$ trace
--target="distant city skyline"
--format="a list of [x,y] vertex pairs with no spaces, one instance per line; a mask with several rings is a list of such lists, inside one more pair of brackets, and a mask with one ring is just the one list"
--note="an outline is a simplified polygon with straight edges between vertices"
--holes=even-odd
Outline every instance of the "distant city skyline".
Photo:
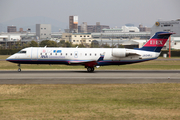
[[61,0],[30,0],[32,1],[26,0],[0,0],[0,32],[4,31],[5,27],[7,31],[7,25],[16,25],[18,29],[22,27],[27,28],[33,26],[35,29],[35,24],[51,24],[55,29],[53,30],[64,29],[68,28],[69,24],[69,16],[73,15],[77,15],[79,19],[78,20],[78,25],[82,24],[82,22],[86,22],[90,25],[94,25],[99,22],[103,25],[108,25],[111,27],[116,27],[114,26],[120,27],[128,23],[131,23],[137,25],[142,24],[145,26],[152,27],[155,22],[159,19],[166,21],[180,19],[180,0],[125,0],[127,1],[121,0],[90,0],[86,1],[82,0],[65,0],[67,1]]

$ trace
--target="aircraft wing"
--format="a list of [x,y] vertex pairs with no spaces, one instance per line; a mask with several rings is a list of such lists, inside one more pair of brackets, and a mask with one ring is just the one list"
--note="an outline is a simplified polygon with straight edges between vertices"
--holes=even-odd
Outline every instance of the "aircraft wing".
[[105,52],[102,54],[101,54],[98,60],[94,60],[84,61],[70,61],[67,63],[74,65],[84,65],[86,67],[93,67],[97,65],[99,61],[103,61],[105,53]]
[[95,60],[83,61],[76,61],[75,60],[67,62],[70,64],[83,64],[87,63],[96,62]]

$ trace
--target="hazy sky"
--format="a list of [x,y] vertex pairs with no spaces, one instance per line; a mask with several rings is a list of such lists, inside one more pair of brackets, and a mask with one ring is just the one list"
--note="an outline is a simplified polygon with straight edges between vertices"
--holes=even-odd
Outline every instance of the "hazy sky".
[[37,16],[48,17],[68,24],[68,19],[70,15],[79,15],[79,25],[83,22],[87,22],[89,24],[94,24],[97,22],[101,22],[101,24],[109,25],[112,27],[117,26],[119,27],[127,23],[133,23],[137,25],[141,23],[148,26],[153,25],[158,19],[167,20],[174,20],[180,17],[180,0],[0,0],[0,23],[8,21],[16,18],[25,17],[33,17]]

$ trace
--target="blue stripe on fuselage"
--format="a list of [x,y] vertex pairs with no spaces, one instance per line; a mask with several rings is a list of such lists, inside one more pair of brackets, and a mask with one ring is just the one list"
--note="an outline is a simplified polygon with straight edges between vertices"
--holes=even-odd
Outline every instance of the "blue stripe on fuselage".
[[[43,59],[39,60],[23,59],[8,59],[7,61],[16,63],[25,64],[65,64],[69,65],[69,61],[72,61],[70,60],[61,60],[49,59],[47,60]],[[155,59],[158,59],[156,58],[149,58],[147,59],[130,60],[119,60],[121,61],[117,60],[119,61],[113,60],[115,61],[109,60],[97,61],[98,65],[97,63],[97,66],[112,65],[120,65],[129,64],[141,62],[147,61]],[[84,62],[89,62],[86,60],[76,60],[83,63]]]

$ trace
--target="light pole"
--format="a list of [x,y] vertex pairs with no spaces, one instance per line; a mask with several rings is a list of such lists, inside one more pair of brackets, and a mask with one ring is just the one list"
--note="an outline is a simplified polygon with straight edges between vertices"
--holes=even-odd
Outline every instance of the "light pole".
[[112,49],[113,47],[113,33],[112,35]]
[[169,38],[169,58],[171,58],[171,35]]
[[7,39],[5,38],[6,43],[5,48],[6,50],[7,48]]
[[101,33],[101,48],[102,46],[102,31]]

